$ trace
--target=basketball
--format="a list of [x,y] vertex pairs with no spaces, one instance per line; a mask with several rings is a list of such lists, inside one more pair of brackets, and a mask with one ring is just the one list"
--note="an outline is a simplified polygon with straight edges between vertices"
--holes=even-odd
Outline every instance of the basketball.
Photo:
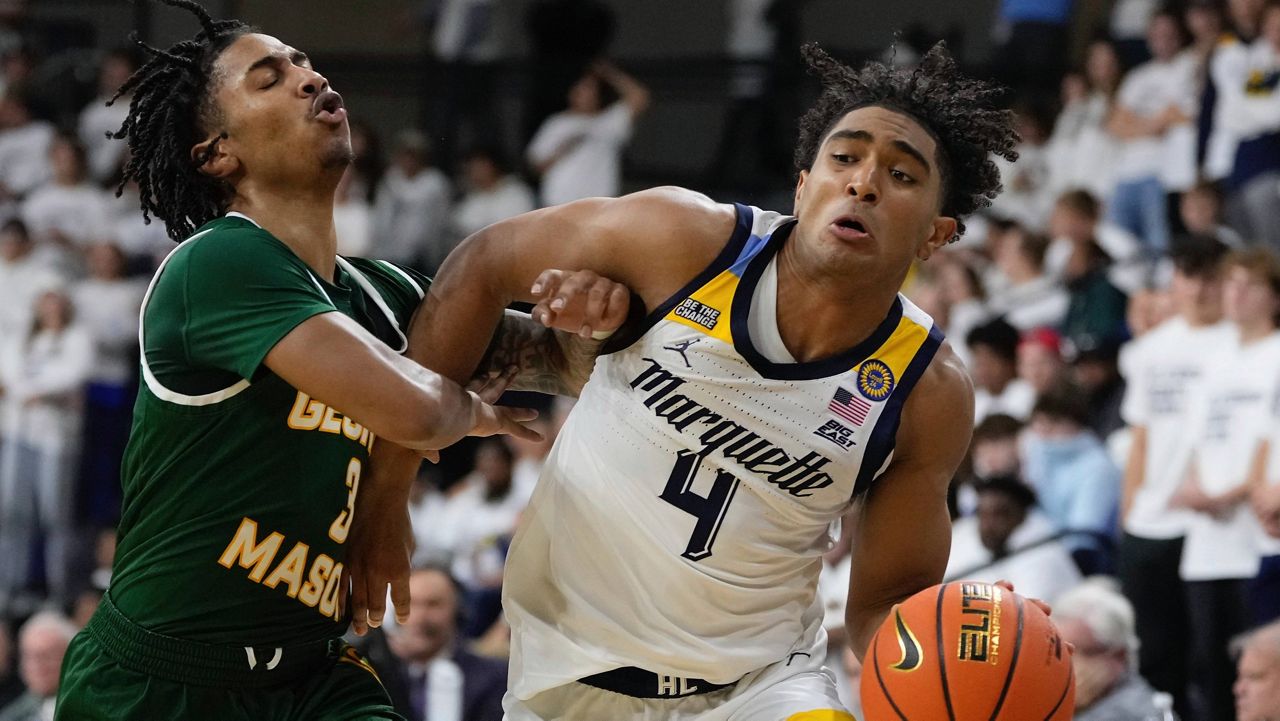
[[860,691],[866,721],[1065,721],[1073,717],[1074,683],[1071,653],[1048,616],[1025,598],[998,586],[975,582],[951,582],[921,591],[893,610],[873,638],[865,657]]

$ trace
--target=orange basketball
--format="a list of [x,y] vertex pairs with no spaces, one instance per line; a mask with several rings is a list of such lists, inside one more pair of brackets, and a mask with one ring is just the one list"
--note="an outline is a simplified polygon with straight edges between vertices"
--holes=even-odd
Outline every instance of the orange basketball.
[[1074,711],[1074,679],[1070,651],[1047,615],[1023,597],[991,584],[961,581],[942,584],[916,594],[892,611],[872,640],[865,656],[860,691],[866,721],[1069,721]]

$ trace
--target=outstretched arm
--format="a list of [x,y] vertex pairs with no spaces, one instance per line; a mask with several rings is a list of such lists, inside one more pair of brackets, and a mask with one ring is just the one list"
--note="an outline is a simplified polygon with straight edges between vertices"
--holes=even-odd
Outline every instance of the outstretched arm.
[[852,544],[853,551],[846,621],[850,646],[860,661],[877,629],[894,605],[942,580],[947,564],[951,538],[951,526],[947,503],[947,489],[968,448],[972,432],[973,392],[967,373],[948,346],[944,345],[905,405],[893,460],[884,474],[877,479],[863,501]]
[[[668,188],[646,191],[615,199],[589,199],[532,212],[490,226],[469,237],[447,258],[411,328],[408,357],[458,382],[467,382],[481,364],[508,305],[516,301],[539,302],[534,312],[544,324],[580,331],[577,321],[584,317],[599,317],[598,307],[608,302],[609,287],[590,283],[575,311],[562,289],[552,296],[538,283],[545,268],[589,269],[625,285],[648,307],[654,307],[707,266],[731,236],[736,221],[733,209],[690,191]],[[407,531],[386,521],[402,519],[410,483],[420,464],[419,456],[389,443],[376,447],[353,531],[353,539],[361,528],[388,538],[360,544],[367,548],[399,543]],[[408,613],[407,554],[398,554],[393,558],[380,556],[367,562],[389,564],[379,569],[364,569],[359,558],[351,559],[353,628],[359,633],[381,624],[388,582],[398,618]],[[524,327],[490,353],[490,368],[503,369],[494,359],[495,350],[510,360],[535,355],[547,336]]]
[[[265,364],[290,385],[358,419],[380,437],[409,448],[427,450],[443,448],[468,435],[491,435],[497,433],[537,435],[517,422],[533,418],[527,412],[495,408],[449,380],[399,356],[347,316],[337,313],[323,313],[307,319],[286,335],[267,353]],[[327,359],[322,363],[314,362],[317,357]]]

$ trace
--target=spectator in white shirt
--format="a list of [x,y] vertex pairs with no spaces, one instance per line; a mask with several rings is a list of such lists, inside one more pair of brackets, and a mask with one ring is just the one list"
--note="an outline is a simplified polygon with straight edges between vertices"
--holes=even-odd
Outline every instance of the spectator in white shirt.
[[1091,43],[1087,49],[1083,77],[1071,74],[1064,79],[1063,108],[1058,117],[1048,144],[1050,175],[1050,186],[1055,195],[1074,188],[1085,188],[1098,197],[1110,197],[1114,184],[1113,168],[1117,152],[1117,141],[1105,129],[1124,72],[1112,42],[1100,39]]
[[972,265],[962,258],[940,253],[937,257],[940,262],[937,268],[937,274],[940,298],[947,308],[945,328],[951,343],[958,356],[968,365],[971,361],[971,356],[964,340],[970,330],[987,319],[989,314],[985,301],[986,295],[979,275]]
[[1069,553],[1055,537],[1056,532],[1051,522],[1034,510],[1035,492],[1014,477],[997,477],[977,483],[978,507],[974,516],[961,519],[954,524],[951,553],[944,578],[948,580],[1009,581],[1024,595],[1043,599],[1052,603],[1057,596],[1080,582],[1081,576]]
[[1226,267],[1222,309],[1234,332],[1228,341],[1202,351],[1210,356],[1207,366],[1215,372],[1189,413],[1188,425],[1194,441],[1184,483],[1170,504],[1191,509],[1180,571],[1187,587],[1196,684],[1201,688],[1202,718],[1230,718],[1232,714],[1231,686],[1235,679],[1226,647],[1232,637],[1248,628],[1247,586],[1260,570],[1256,518],[1245,503],[1255,482],[1254,471],[1262,439],[1258,431],[1269,422],[1275,397],[1280,388],[1280,335],[1275,324],[1280,312],[1280,259],[1263,247],[1232,256]]
[[1095,196],[1085,190],[1077,188],[1068,190],[1057,198],[1050,221],[1050,233],[1052,240],[1045,261],[1046,272],[1057,278],[1065,278],[1073,255],[1092,243],[1102,249],[1112,262],[1107,276],[1114,285],[1127,291],[1139,289],[1149,275],[1149,265],[1142,259],[1142,243],[1129,232],[1103,219],[1101,205]]
[[131,181],[118,190],[119,196],[106,193],[106,223],[101,237],[112,239],[121,249],[129,260],[130,268],[137,268],[147,276],[176,245],[168,235],[163,223],[153,218],[148,221],[140,211],[140,191],[136,182]]
[[[29,331],[5,337],[0,344],[0,429],[4,441],[0,448],[0,558],[27,559],[36,528],[43,532],[45,572],[51,599],[62,604],[72,600],[71,562],[74,554],[74,490],[83,419],[83,390],[93,365],[93,343],[87,331],[74,323],[70,298],[60,291],[47,291],[36,300],[35,318]],[[0,565],[0,596],[12,597],[25,591],[30,581],[28,563],[8,562]]]
[[972,329],[966,340],[973,358],[971,370],[975,386],[975,421],[980,422],[989,415],[997,413],[1007,414],[1022,421],[1028,419],[1035,401],[1035,391],[1030,385],[1016,376],[1017,348],[1020,338],[1018,331],[1004,320],[997,319]]
[[337,239],[338,254],[345,256],[368,256],[371,242],[373,211],[363,195],[359,193],[355,168],[350,165],[346,170],[335,191],[334,222]]
[[975,485],[983,480],[1003,476],[1019,477],[1021,472],[1021,453],[1019,438],[1026,424],[1002,412],[989,415],[975,426],[970,447],[971,475],[954,485],[954,510],[957,516],[970,516],[976,511],[977,499]]
[[1223,223],[1223,199],[1217,186],[1209,182],[1200,182],[1181,194],[1179,201],[1179,215],[1188,234],[1196,234],[1214,238],[1233,250],[1242,250],[1247,243],[1236,230]]
[[[615,197],[621,193],[621,155],[631,137],[634,120],[649,106],[650,94],[646,87],[610,63],[598,62],[569,89],[568,109],[547,118],[532,139],[527,150],[528,162],[541,177],[541,201],[543,206],[556,205],[587,197]],[[608,97],[615,93],[620,99],[608,103]]]
[[52,243],[73,258],[78,267],[81,248],[103,234],[108,214],[106,193],[89,180],[85,149],[74,136],[58,134],[49,147],[49,164],[53,174],[50,182],[32,191],[22,203],[21,216],[35,240]]
[[86,429],[82,456],[80,496],[88,523],[102,527],[114,525],[118,519],[120,496],[120,466],[130,429],[138,364],[138,327],[141,304],[147,285],[145,280],[126,277],[126,258],[118,246],[110,243],[99,243],[86,247],[85,254],[89,277],[74,286],[72,293],[79,321],[92,337],[96,359],[86,390],[85,419]]
[[1052,185],[1051,164],[1052,158],[1051,147],[1048,142],[1052,119],[1047,108],[1033,102],[1024,102],[1015,107],[1016,129],[1022,141],[1017,145],[1018,159],[1016,163],[1000,157],[994,159],[1000,173],[1003,190],[992,202],[989,212],[998,217],[1013,220],[1027,228],[1038,229],[1045,227],[1054,200],[1055,190]]
[[118,131],[127,114],[132,93],[122,96],[109,105],[115,93],[128,79],[137,68],[136,54],[126,47],[107,52],[103,58],[98,77],[98,95],[80,113],[77,129],[80,140],[86,149],[91,178],[100,183],[105,183],[114,176],[124,158],[127,145],[123,139],[110,138],[107,134]]
[[1130,428],[1132,440],[1126,466],[1121,515],[1124,534],[1119,548],[1118,573],[1125,596],[1142,611],[1137,620],[1137,631],[1142,643],[1140,654],[1141,673],[1158,689],[1173,695],[1180,715],[1187,718],[1186,686],[1190,650],[1188,634],[1167,632],[1171,628],[1189,627],[1183,582],[1179,573],[1189,515],[1168,505],[1185,473],[1187,456],[1184,451],[1197,437],[1187,420],[1194,398],[1223,375],[1209,365],[1210,351],[1228,342],[1232,331],[1221,322],[1222,302],[1221,263],[1228,249],[1211,239],[1190,238],[1173,246],[1174,271],[1170,294],[1178,314],[1155,327],[1130,345],[1124,364],[1128,383],[1121,411]]
[[466,190],[455,206],[453,214],[453,229],[456,237],[461,239],[491,224],[536,209],[536,203],[532,190],[513,174],[497,148],[480,146],[471,150],[463,157],[463,168]]
[[997,247],[995,262],[1006,282],[999,293],[993,293],[987,305],[993,315],[1003,316],[1007,322],[1020,331],[1046,326],[1056,327],[1063,321],[1069,306],[1069,296],[1058,280],[1045,272],[1045,262],[1050,240],[1046,237],[1016,225]]
[[1148,44],[1154,59],[1133,69],[1121,85],[1116,105],[1107,128],[1121,143],[1116,168],[1117,185],[1108,205],[1108,219],[1141,239],[1151,255],[1162,253],[1168,248],[1170,237],[1165,183],[1161,180],[1169,155],[1166,141],[1171,130],[1184,126],[1189,127],[1195,109],[1194,60],[1180,53],[1183,43],[1178,17],[1164,10],[1153,18],[1148,33]]
[[0,100],[0,198],[12,201],[20,199],[45,182],[51,175],[48,152],[56,129],[48,122],[34,119],[25,90],[22,86],[8,86]]
[[375,204],[372,254],[380,258],[432,272],[438,268],[451,248],[447,232],[452,192],[449,180],[442,171],[433,166],[431,147],[426,137],[415,131],[405,131],[398,136],[392,164],[380,183]]
[[3,295],[3,301],[0,305],[0,339],[11,338],[24,333],[29,326],[36,298],[45,291],[60,286],[64,280],[47,254],[40,253],[22,221],[14,218],[0,226],[0,291]]

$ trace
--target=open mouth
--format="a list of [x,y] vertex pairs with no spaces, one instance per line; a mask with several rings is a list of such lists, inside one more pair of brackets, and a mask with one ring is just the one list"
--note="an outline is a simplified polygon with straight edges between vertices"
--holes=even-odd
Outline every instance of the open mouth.
[[863,239],[871,236],[869,229],[863,221],[855,216],[842,216],[835,221],[832,226],[838,236],[848,239]]
[[318,95],[313,102],[313,117],[323,122],[334,124],[340,124],[346,117],[346,110],[341,96],[333,90],[326,90]]

